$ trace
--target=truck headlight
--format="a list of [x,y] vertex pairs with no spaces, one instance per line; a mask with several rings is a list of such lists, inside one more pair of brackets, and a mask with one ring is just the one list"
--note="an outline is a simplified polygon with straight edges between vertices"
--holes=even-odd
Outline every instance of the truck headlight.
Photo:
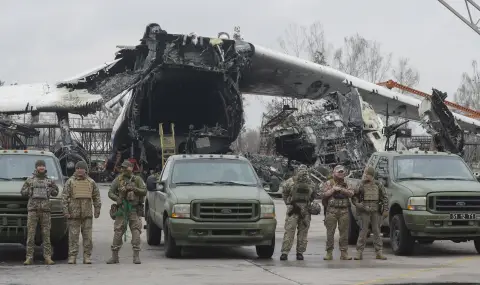
[[262,204],[260,208],[260,218],[275,218],[275,206],[270,204]]
[[172,214],[171,217],[174,218],[190,218],[190,204],[177,204],[173,206]]
[[425,211],[426,209],[426,197],[410,197],[408,200],[407,204],[407,208],[408,210],[417,211]]

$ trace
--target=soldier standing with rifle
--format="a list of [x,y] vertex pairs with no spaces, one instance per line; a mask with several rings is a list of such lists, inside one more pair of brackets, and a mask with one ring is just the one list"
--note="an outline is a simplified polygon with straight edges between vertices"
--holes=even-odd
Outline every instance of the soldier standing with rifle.
[[51,223],[51,208],[50,197],[55,197],[58,195],[59,191],[58,187],[54,181],[48,178],[47,174],[46,165],[44,160],[37,160],[35,164],[35,170],[32,177],[27,179],[21,189],[21,195],[29,198],[27,207],[28,211],[27,222],[27,231],[26,258],[24,265],[33,265],[33,258],[37,225],[40,223],[42,231],[43,243],[43,253],[46,266],[55,264],[51,258],[52,256],[52,248],[50,239]]
[[108,195],[110,199],[117,203],[112,205],[110,212],[111,217],[115,220],[114,225],[114,235],[111,248],[112,252],[112,256],[106,263],[111,264],[119,263],[119,257],[118,253],[123,244],[122,235],[126,234],[127,224],[131,231],[132,236],[133,258],[133,264],[141,264],[139,256],[140,248],[140,238],[142,223],[140,218],[142,209],[141,207],[143,199],[146,194],[146,187],[144,181],[140,177],[133,174],[133,165],[128,161],[124,161],[121,166],[122,170],[121,174],[113,181]]
[[298,229],[297,235],[296,260],[304,260],[303,254],[306,250],[307,244],[307,236],[311,220],[310,204],[313,200],[313,196],[317,193],[314,190],[314,183],[310,178],[306,165],[300,165],[297,171],[297,174],[286,181],[282,195],[286,205],[287,205],[287,215],[285,221],[285,230],[281,252],[280,260],[288,260],[288,254],[292,247],[295,233]]
[[[101,207],[101,202],[100,193],[97,185],[94,180],[87,176],[87,164],[83,161],[78,161],[75,166],[76,170],[73,176],[68,179],[65,184],[62,195],[63,212],[68,220],[69,230],[69,253],[68,264],[76,264],[79,244],[78,245],[80,231],[82,233],[83,247],[83,264],[92,264],[91,255],[93,246],[92,237],[92,228],[93,224],[92,217],[99,218]],[[93,205],[94,211],[91,210]]]
[[351,260],[352,258],[348,256],[348,237],[349,215],[348,208],[350,204],[349,198],[353,196],[354,192],[347,184],[344,179],[345,175],[345,168],[341,165],[337,165],[333,171],[332,178],[323,184],[323,192],[319,195],[322,199],[322,204],[327,207],[324,223],[327,231],[326,249],[327,253],[323,260],[333,260],[334,236],[337,225],[338,224],[340,238],[339,239],[339,245],[341,253],[340,260]]
[[380,230],[380,226],[383,218],[388,217],[388,207],[389,201],[384,186],[379,182],[374,180],[375,171],[373,167],[367,167],[364,172],[364,176],[356,190],[351,202],[356,206],[357,214],[360,218],[361,223],[359,236],[356,247],[357,253],[355,260],[363,260],[363,252],[365,248],[367,236],[370,224],[371,224],[374,240],[374,246],[376,254],[376,259],[383,260],[388,259],[382,254],[383,244]]

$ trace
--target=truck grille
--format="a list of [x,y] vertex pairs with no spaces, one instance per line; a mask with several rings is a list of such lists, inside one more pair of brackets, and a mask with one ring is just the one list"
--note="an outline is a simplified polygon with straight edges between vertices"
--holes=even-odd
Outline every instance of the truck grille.
[[16,197],[0,197],[0,215],[3,214],[26,214],[28,213],[27,208],[28,199],[23,199]]
[[442,195],[436,196],[429,196],[427,204],[429,210],[440,212],[480,212],[480,196],[464,196]]
[[260,207],[258,203],[252,202],[247,203],[217,202],[192,202],[192,218],[199,221],[222,222],[241,222],[254,221],[259,219],[260,211]]

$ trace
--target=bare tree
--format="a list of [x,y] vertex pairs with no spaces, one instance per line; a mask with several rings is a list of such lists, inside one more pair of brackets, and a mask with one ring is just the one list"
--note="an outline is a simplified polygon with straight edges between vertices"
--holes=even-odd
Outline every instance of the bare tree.
[[392,53],[387,54],[381,53],[381,45],[377,42],[368,40],[358,34],[345,38],[343,47],[337,49],[334,54],[333,63],[333,67],[350,75],[364,79],[371,82],[378,82],[384,80],[391,68],[391,63]]
[[304,30],[305,28],[294,23],[292,23],[287,26],[282,36],[278,38],[278,43],[280,47],[284,53],[291,54],[297,57],[299,57],[304,50],[306,45],[306,41],[304,35],[305,35]]
[[462,75],[462,79],[461,83],[456,92],[454,97],[456,102],[469,108],[477,110],[480,110],[480,74],[478,68],[477,62],[475,59],[472,63],[472,72],[473,73],[469,74],[465,71]]
[[[398,61],[397,66],[392,69],[392,75],[394,80],[400,84],[409,87],[414,87],[419,84],[420,76],[417,70],[410,66],[409,59],[402,57]],[[397,92],[402,93],[408,93],[407,91],[401,90],[397,90]]]

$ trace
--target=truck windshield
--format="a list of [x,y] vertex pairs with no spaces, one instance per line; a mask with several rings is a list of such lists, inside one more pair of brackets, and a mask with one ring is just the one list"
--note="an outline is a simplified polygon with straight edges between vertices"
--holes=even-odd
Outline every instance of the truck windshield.
[[395,179],[398,180],[476,180],[475,178],[463,160],[456,156],[403,156],[394,158],[394,163],[393,167]]
[[38,160],[44,160],[46,164],[47,173],[49,178],[53,180],[60,181],[60,176],[53,157],[37,155],[3,154],[0,157],[0,180],[24,180],[29,177],[31,177],[35,169],[35,162]]
[[253,168],[247,161],[224,159],[192,159],[190,160],[180,160],[175,162],[173,166],[172,183],[177,184],[213,184],[236,185],[255,186],[259,184]]

